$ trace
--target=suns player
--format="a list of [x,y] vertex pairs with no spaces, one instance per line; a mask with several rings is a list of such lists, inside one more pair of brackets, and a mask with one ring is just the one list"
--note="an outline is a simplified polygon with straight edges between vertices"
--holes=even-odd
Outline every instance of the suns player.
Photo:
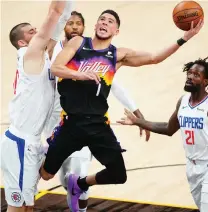
[[78,211],[78,202],[79,196],[91,186],[98,184],[100,185],[113,184],[121,184],[125,183],[127,179],[126,170],[122,154],[122,149],[118,142],[116,137],[110,127],[106,122],[105,114],[108,109],[107,99],[115,73],[122,66],[132,66],[137,67],[150,64],[155,64],[163,61],[178,50],[181,45],[197,34],[203,25],[201,20],[194,29],[193,24],[189,31],[185,32],[184,37],[173,44],[169,47],[156,54],[132,50],[127,48],[117,48],[111,44],[112,38],[119,33],[120,20],[118,14],[112,10],[105,10],[99,17],[95,27],[95,37],[91,38],[77,36],[69,41],[56,58],[52,66],[52,72],[57,76],[61,78],[58,84],[58,90],[60,94],[61,106],[67,114],[53,138],[54,145],[50,145],[45,162],[41,170],[41,176],[46,180],[51,179],[57,172],[66,158],[74,152],[81,149],[84,146],[88,146],[95,157],[106,168],[101,171],[93,175],[84,178],[74,175],[69,175],[68,180],[68,189],[70,190],[71,202],[73,211]]
[[55,88],[55,80],[50,71],[50,65],[51,65],[48,54],[45,50],[60,18],[66,5],[66,1],[52,1],[48,13],[39,31],[36,33],[36,29],[27,23],[18,24],[10,31],[10,40],[12,44],[18,51],[18,64],[15,83],[14,81],[15,91],[15,95],[9,104],[10,126],[3,136],[1,143],[1,148],[2,152],[1,157],[3,178],[4,182],[6,200],[8,204],[7,212],[26,211],[33,211],[34,201],[34,197],[36,193],[37,185],[39,178],[39,171],[43,158],[43,150],[40,137],[45,123],[51,113],[54,100]]
[[[92,155],[88,147],[84,147],[79,151],[77,151],[71,155],[66,159],[61,167],[60,172],[60,180],[63,187],[67,188],[67,184],[64,178],[67,173],[73,173],[82,177],[85,177],[88,173],[89,166],[92,159]],[[53,51],[52,63],[56,57],[70,39],[78,35],[82,35],[84,31],[85,26],[85,22],[84,18],[81,13],[77,12],[78,11],[73,11],[64,29],[65,33],[65,40],[57,42],[57,43]],[[129,98],[127,93],[118,83],[114,78],[111,90],[115,97],[126,107],[130,109],[135,115],[139,117],[141,115],[140,111],[136,108],[135,103]],[[55,127],[59,124],[60,120],[60,116],[62,109],[60,105],[60,96],[56,89],[56,94],[53,111],[51,116],[45,127],[44,132],[44,137],[49,138],[51,135]],[[83,212],[87,210],[87,202],[89,194],[86,192],[80,196],[79,203],[79,211]],[[69,195],[67,195],[67,201],[70,207]],[[50,138],[48,141],[50,145]],[[147,139],[148,141],[148,136]]]
[[199,59],[195,61],[187,63],[184,68],[187,75],[187,79],[184,88],[185,91],[189,92],[181,97],[178,102],[175,110],[168,122],[153,122],[142,120],[136,117],[130,112],[126,110],[125,114],[127,117],[117,122],[126,125],[135,125],[159,134],[171,136],[180,129],[185,153],[187,159],[186,170],[187,178],[190,185],[190,189],[195,202],[201,212],[208,212],[208,62],[205,60]]

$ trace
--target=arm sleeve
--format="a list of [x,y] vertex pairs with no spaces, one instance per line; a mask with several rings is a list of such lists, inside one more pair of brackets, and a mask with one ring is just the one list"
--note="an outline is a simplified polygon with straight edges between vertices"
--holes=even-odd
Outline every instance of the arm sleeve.
[[124,88],[120,86],[118,82],[114,79],[111,87],[111,90],[114,96],[127,108],[132,112],[133,112],[138,109],[137,108],[135,103],[129,96],[127,92]]

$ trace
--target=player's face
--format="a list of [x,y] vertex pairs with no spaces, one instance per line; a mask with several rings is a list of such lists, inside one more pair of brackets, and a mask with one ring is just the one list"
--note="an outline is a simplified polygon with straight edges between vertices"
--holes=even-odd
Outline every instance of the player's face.
[[118,25],[114,16],[110,14],[106,13],[102,15],[99,18],[95,27],[95,33],[97,38],[102,40],[106,40],[111,38],[119,33]]
[[187,79],[184,88],[185,91],[193,93],[199,92],[201,89],[205,89],[207,81],[205,78],[204,74],[204,70],[205,71],[203,66],[196,64],[194,64],[187,72]]
[[33,37],[37,32],[36,28],[30,25],[27,25],[23,27],[22,26],[21,30],[23,34],[23,39],[19,40],[18,43],[20,47],[28,46],[29,43]]
[[69,40],[74,37],[78,35],[81,36],[83,34],[85,26],[84,28],[84,26],[82,21],[80,17],[76,15],[72,15],[69,20],[68,20],[64,30],[65,31],[65,35],[68,40]]

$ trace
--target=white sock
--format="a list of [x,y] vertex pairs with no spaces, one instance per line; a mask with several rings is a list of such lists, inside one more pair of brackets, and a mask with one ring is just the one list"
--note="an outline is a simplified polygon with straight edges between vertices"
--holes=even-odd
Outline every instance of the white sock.
[[79,212],[87,212],[87,207],[83,209],[79,209]]

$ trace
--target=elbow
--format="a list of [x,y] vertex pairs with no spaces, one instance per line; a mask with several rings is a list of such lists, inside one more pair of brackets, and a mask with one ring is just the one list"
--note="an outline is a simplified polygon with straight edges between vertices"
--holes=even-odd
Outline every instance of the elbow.
[[63,13],[63,8],[59,7],[54,7],[54,8],[50,10],[50,16],[61,16]]
[[174,133],[175,132],[167,131],[166,135],[170,137],[172,137]]

